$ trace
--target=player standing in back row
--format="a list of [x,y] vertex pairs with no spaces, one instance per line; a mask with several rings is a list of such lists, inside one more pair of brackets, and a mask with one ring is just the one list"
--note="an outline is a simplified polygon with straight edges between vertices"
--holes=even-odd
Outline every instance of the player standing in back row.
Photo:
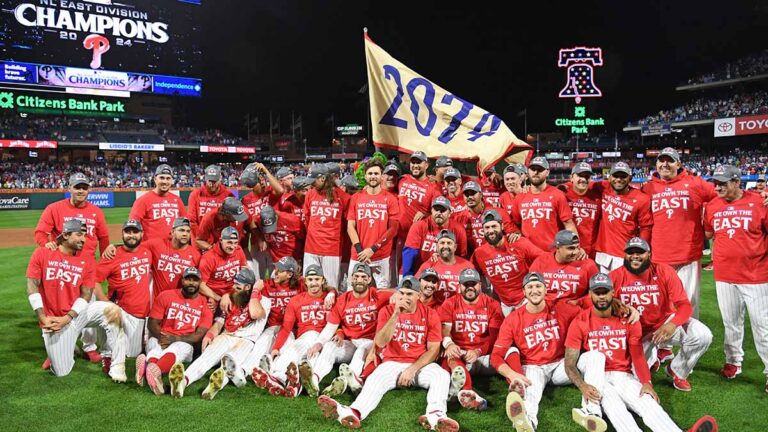
[[161,164],[156,168],[154,177],[155,185],[154,189],[145,193],[134,202],[128,219],[137,220],[142,226],[144,230],[144,241],[158,239],[167,239],[176,218],[186,216],[186,209],[180,197],[170,192],[174,182],[173,170],[168,164]]

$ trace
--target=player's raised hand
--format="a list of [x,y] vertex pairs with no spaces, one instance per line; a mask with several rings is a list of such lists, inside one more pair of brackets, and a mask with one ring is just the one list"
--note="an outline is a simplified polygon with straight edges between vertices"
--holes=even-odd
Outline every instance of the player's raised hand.
[[219,303],[219,307],[220,307],[222,311],[226,311],[229,312],[231,305],[231,299],[229,294],[223,294],[221,298]]

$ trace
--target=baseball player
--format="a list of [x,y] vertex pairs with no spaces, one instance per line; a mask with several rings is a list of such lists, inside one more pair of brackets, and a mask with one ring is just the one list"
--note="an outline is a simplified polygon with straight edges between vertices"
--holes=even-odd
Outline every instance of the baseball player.
[[581,245],[578,234],[567,230],[562,230],[556,234],[554,244],[555,252],[539,256],[530,266],[530,271],[542,274],[547,282],[547,294],[548,300],[554,301],[578,299],[586,295],[591,277],[599,272],[597,266],[590,258],[578,259],[582,255]]
[[526,192],[528,188],[525,183],[527,178],[527,168],[521,164],[517,164],[513,165],[508,165],[503,172],[503,182],[505,190],[499,197],[499,207],[505,210],[511,216],[514,198],[519,194]]
[[304,275],[306,287],[306,291],[295,296],[287,305],[284,318],[273,345],[270,356],[273,360],[268,371],[258,367],[253,369],[253,378],[258,386],[269,390],[272,395],[283,395],[290,398],[296,398],[302,390],[298,367],[299,362],[305,357],[308,350],[318,339],[320,333],[326,325],[328,312],[325,305],[325,292],[327,288],[322,272],[322,268],[316,264],[307,265]]
[[[764,365],[764,374],[768,377],[768,295],[768,218],[768,212],[762,204],[762,197],[756,193],[740,190],[740,169],[732,166],[717,167],[712,177],[718,197],[706,205],[704,220],[706,238],[714,238],[715,246],[713,254],[715,284],[720,311],[725,329],[724,345],[725,355],[725,364],[720,373],[729,380],[740,374],[744,353],[742,346],[744,334],[744,310],[748,310],[756,349]],[[768,379],[764,389],[768,393]]]
[[307,352],[307,359],[298,366],[302,384],[310,397],[317,397],[319,393],[319,384],[330,371],[335,363],[342,363],[339,368],[339,375],[322,393],[333,397],[345,392],[347,388],[357,393],[362,385],[361,376],[367,352],[372,348],[379,310],[390,302],[393,291],[371,288],[372,274],[371,268],[366,264],[358,262],[353,269],[351,279],[351,290],[340,296],[327,318],[327,323],[317,340]]
[[155,188],[141,195],[133,204],[129,218],[140,222],[144,230],[144,240],[149,241],[157,238],[166,239],[172,227],[174,220],[178,217],[185,217],[187,213],[183,202],[179,196],[170,191],[174,183],[173,170],[168,164],[161,164],[156,168],[154,178]]
[[196,236],[196,246],[202,252],[210,250],[219,242],[221,231],[227,227],[233,227],[238,231],[240,239],[244,239],[245,229],[251,225],[250,217],[246,211],[241,201],[233,197],[226,197],[223,201],[220,207],[209,212],[200,220],[198,230]]
[[430,216],[413,224],[406,239],[403,251],[402,266],[403,275],[411,275],[418,269],[420,264],[428,261],[437,254],[437,235],[444,229],[450,230],[456,236],[457,254],[462,257],[467,257],[467,246],[466,231],[461,222],[451,218],[451,205],[447,198],[438,195],[432,202]]
[[[658,397],[653,388],[649,369],[643,354],[641,325],[637,322],[631,324],[627,319],[617,316],[613,309],[613,284],[609,276],[599,273],[590,280],[590,297],[593,307],[578,314],[569,327],[565,344],[569,375],[575,382],[582,380],[577,369],[573,365],[581,352],[601,352],[605,357],[605,375],[604,380],[584,376],[583,380],[592,385],[583,393],[600,397],[602,408],[617,432],[641,432],[628,408],[640,416],[647,427],[653,432],[682,432],[660,405]],[[704,416],[696,422],[689,432],[704,432],[717,431],[716,420],[709,416]],[[583,420],[575,415],[573,420]],[[582,373],[590,373],[589,368]]]
[[453,296],[444,302],[440,308],[439,313],[442,324],[443,346],[445,350],[442,366],[451,373],[451,385],[448,398],[458,395],[459,402],[465,408],[479,410],[487,410],[487,401],[476,393],[473,388],[470,373],[489,375],[496,373],[490,362],[490,353],[504,319],[498,302],[481,292],[480,274],[474,269],[468,268],[461,271],[459,280],[460,284],[460,295]]
[[349,174],[341,178],[339,187],[350,197],[359,191],[360,187],[358,179],[352,174]]
[[[398,231],[398,220],[400,216],[399,204],[396,197],[391,193],[383,190],[381,183],[382,167],[381,162],[374,158],[365,163],[365,171],[366,185],[362,190],[351,197],[346,215],[347,223],[347,233],[352,243],[351,256],[349,266],[352,270],[358,262],[368,264],[373,272],[375,285],[380,288],[386,288],[390,286],[390,256],[392,252],[395,237]],[[353,278],[350,272],[348,279]]]
[[293,177],[291,191],[282,196],[277,210],[284,212],[291,213],[301,220],[305,219],[304,218],[303,208],[307,192],[312,185],[312,180],[304,176]]
[[181,276],[184,270],[189,267],[197,267],[201,258],[199,250],[190,244],[191,240],[191,221],[184,217],[174,219],[170,239],[165,237],[143,242],[152,255],[151,275],[152,279],[151,284],[154,298],[164,291],[179,289],[181,285]]
[[227,311],[221,311],[216,317],[212,326],[202,339],[202,354],[185,369],[182,362],[175,363],[169,373],[171,395],[176,398],[182,398],[186,387],[204,376],[205,373],[221,361],[221,366],[211,374],[208,385],[202,393],[202,399],[211,400],[231,379],[237,387],[245,386],[245,375],[239,366],[251,351],[255,340],[263,331],[271,302],[252,290],[256,280],[255,276],[249,268],[245,267],[238,272],[234,279],[231,308]]
[[[466,210],[467,206],[465,198],[462,192],[462,186],[463,182],[461,173],[456,167],[450,167],[443,173],[443,181],[442,188],[445,193],[443,195],[449,200],[453,213],[459,213]],[[440,187],[437,184],[436,187]]]
[[417,274],[421,274],[426,268],[431,268],[438,274],[439,280],[439,284],[435,295],[439,303],[443,303],[447,299],[459,292],[460,286],[459,277],[463,270],[468,269],[474,269],[473,265],[467,260],[461,257],[456,257],[456,250],[457,246],[456,237],[450,230],[444,229],[439,232],[437,239],[438,260],[434,262],[430,261],[424,262],[417,272]]
[[304,250],[303,245],[303,241],[306,237],[306,229],[300,218],[291,213],[280,211],[276,211],[272,206],[265,206],[260,213],[260,218],[255,222],[256,226],[260,228],[260,233],[264,240],[267,250],[271,256],[272,262],[276,262],[286,256],[292,256],[298,260],[302,258]]
[[[482,228],[482,216],[486,210],[496,208],[489,203],[484,202],[484,196],[481,188],[479,184],[473,181],[469,181],[463,185],[463,193],[466,201],[467,209],[464,211],[455,215],[458,220],[462,220],[466,227],[467,235],[470,252],[481,246],[485,241]],[[513,228],[511,220],[508,213],[496,207],[497,212],[501,215],[503,229],[505,234],[510,234],[518,229]]]
[[[551,382],[556,385],[566,385],[571,383],[565,358],[565,338],[570,322],[582,311],[579,307],[563,302],[554,303],[546,299],[546,281],[543,275],[531,271],[523,279],[523,290],[527,303],[511,313],[504,319],[491,355],[491,365],[511,384],[505,405],[507,413],[517,432],[532,432],[537,428],[539,403],[547,383]],[[591,431],[605,431],[606,425],[600,415],[599,396],[581,380],[572,381],[583,393],[582,408],[573,410],[571,415],[590,422],[594,426]],[[576,352],[577,367],[585,373],[590,383],[600,380],[604,375],[604,356],[598,352],[579,356]]]
[[[222,300],[222,296],[231,293],[234,277],[241,268],[248,265],[245,255],[239,244],[240,237],[236,228],[227,227],[222,230],[218,244],[201,258],[199,268],[202,279],[200,286],[200,294],[208,299],[212,310],[216,309]],[[222,308],[228,308],[229,304],[228,296],[221,305]]]
[[400,206],[401,216],[399,222],[399,228],[398,239],[401,244],[400,248],[401,250],[411,226],[420,220],[430,215],[430,207],[434,197],[434,191],[427,175],[428,159],[425,153],[421,151],[415,151],[410,158],[410,174],[406,174],[401,177],[399,184],[398,198]]
[[404,387],[415,385],[428,389],[426,414],[419,417],[419,423],[426,429],[445,431],[459,431],[459,424],[446,415],[448,393],[450,385],[450,375],[434,362],[440,350],[441,332],[439,314],[418,302],[420,284],[413,276],[405,276],[398,286],[395,303],[386,307],[379,313],[377,329],[374,341],[376,347],[383,349],[383,360],[366,380],[359,395],[350,406],[346,406],[325,395],[318,397],[318,405],[326,417],[338,420],[343,425],[353,428],[359,428],[361,423],[378,405],[385,394],[399,386]]
[[502,177],[497,174],[494,167],[488,167],[477,180],[482,189],[483,201],[488,202],[490,206],[497,207],[499,206],[500,195],[504,190]]
[[[242,198],[242,203],[252,220],[256,220],[262,208],[268,205],[275,207],[279,203],[284,191],[280,183],[263,164],[254,162],[248,165],[241,174],[239,182],[253,190]],[[247,258],[258,279],[260,279],[271,265],[269,254],[258,243],[258,237],[251,236],[245,243],[250,246]]]
[[758,193],[766,191],[766,178],[765,174],[759,174],[754,187],[748,189],[749,191],[758,192]]
[[428,266],[419,273],[418,272],[418,277],[420,285],[419,300],[422,304],[436,311],[438,311],[445,297],[434,295],[437,293],[440,281],[439,279],[439,275],[436,270]]
[[401,174],[402,174],[399,166],[395,163],[388,163],[383,169],[381,177],[381,181],[382,189],[387,192],[394,194],[398,194],[398,185]]
[[327,282],[330,286],[338,287],[340,280],[341,258],[341,244],[340,240],[343,236],[345,226],[344,221],[349,203],[348,197],[335,184],[326,166],[321,164],[311,166],[308,176],[315,181],[313,186],[307,194],[304,205],[305,225],[307,229],[307,234],[303,265],[317,264],[321,266]]
[[623,249],[629,239],[633,237],[641,237],[647,241],[650,239],[653,222],[649,197],[630,185],[633,170],[624,162],[616,162],[610,169],[608,182],[594,183],[595,187],[602,191],[601,216],[599,224],[597,242],[595,246],[595,260],[603,273],[607,273],[623,265],[624,258]]
[[549,174],[549,163],[544,157],[535,157],[528,166],[528,175],[530,183],[529,191],[516,195],[510,215],[514,224],[520,228],[522,235],[526,237],[535,245],[543,250],[547,250],[551,245],[556,233],[563,228],[577,233],[577,228],[573,221],[573,216],[563,193],[553,186],[548,185],[546,181]]
[[[149,386],[157,396],[164,394],[163,374],[168,374],[176,362],[188,362],[192,360],[193,352],[193,345],[200,342],[212,324],[213,316],[204,296],[200,295],[201,274],[197,268],[189,267],[182,272],[181,290],[168,290],[161,293],[155,300],[151,309],[147,327],[150,337],[147,342],[146,348],[147,354],[140,354],[136,360],[136,383],[143,387],[145,377]],[[173,388],[173,393],[178,394],[178,388]],[[178,381],[173,385],[178,386]]]
[[571,209],[578,233],[580,239],[585,239],[580,245],[591,259],[595,257],[594,245],[597,238],[599,218],[601,214],[602,194],[598,188],[590,187],[590,179],[594,173],[589,163],[580,161],[573,166],[571,172],[570,183],[563,184],[557,187],[562,190]]
[[87,224],[78,219],[70,219],[64,223],[57,238],[58,247],[54,250],[46,248],[37,248],[33,253],[26,272],[28,297],[30,304],[38,319],[47,353],[51,363],[50,370],[57,376],[67,376],[74,366],[74,353],[78,336],[85,327],[101,327],[106,332],[108,345],[112,348],[112,357],[109,375],[116,382],[126,382],[124,359],[126,342],[125,335],[121,328],[121,310],[116,304],[101,302],[87,303],[93,294],[94,278],[94,265],[92,257],[80,255],[86,241]]
[[[96,277],[95,296],[101,302],[107,302],[114,301],[122,310],[121,319],[122,327],[126,337],[127,345],[125,355],[134,358],[138,356],[143,350],[145,321],[150,311],[150,306],[152,297],[150,284],[152,257],[152,252],[142,244],[143,228],[138,221],[128,219],[123,225],[122,234],[123,245],[117,248],[114,259],[101,259],[96,268]],[[104,346],[102,349],[103,363],[106,370],[111,363],[111,353],[108,346]],[[106,280],[109,284],[108,293],[105,294],[100,284]]]
[[280,183],[283,188],[284,192],[281,198],[281,204],[282,202],[282,198],[287,194],[293,190],[293,181],[295,177],[292,171],[289,167],[281,167],[275,172],[275,177]]
[[192,227],[193,235],[198,236],[198,229],[204,216],[208,213],[219,208],[227,197],[235,197],[228,188],[223,186],[221,181],[222,177],[221,172],[221,168],[217,165],[210,165],[205,168],[204,184],[191,192],[188,199],[188,214]]
[[470,261],[490,282],[501,303],[502,311],[505,317],[513,310],[520,306],[524,300],[524,295],[521,289],[523,277],[528,273],[529,267],[537,258],[545,253],[527,239],[523,237],[512,243],[505,238],[503,231],[503,218],[497,210],[488,210],[483,213],[483,234],[486,242],[475,250]]
[[[39,246],[54,250],[58,248],[57,238],[62,231],[65,222],[74,218],[80,219],[85,223],[87,228],[85,244],[80,256],[95,257],[97,243],[102,254],[109,246],[109,232],[103,212],[99,207],[87,201],[90,185],[88,177],[81,173],[75,173],[69,177],[69,189],[70,197],[50,204],[44,210],[35,229],[35,241]],[[96,333],[94,328],[86,328],[81,336],[84,356],[93,363],[103,360],[96,349]],[[42,368],[47,369],[51,365],[47,358]]]

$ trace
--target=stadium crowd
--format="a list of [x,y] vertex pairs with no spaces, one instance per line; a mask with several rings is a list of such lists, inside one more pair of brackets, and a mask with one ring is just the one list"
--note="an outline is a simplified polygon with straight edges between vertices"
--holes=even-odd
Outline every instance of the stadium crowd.
[[673,109],[663,110],[638,121],[629,123],[628,126],[650,125],[668,123],[713,119],[718,118],[753,115],[768,114],[768,93],[761,91],[739,94],[726,99],[710,98],[699,98],[687,104]]
[[733,79],[750,77],[764,74],[768,74],[768,48],[759,53],[739,59],[731,63],[727,63],[722,69],[687,80],[687,84],[701,84]]

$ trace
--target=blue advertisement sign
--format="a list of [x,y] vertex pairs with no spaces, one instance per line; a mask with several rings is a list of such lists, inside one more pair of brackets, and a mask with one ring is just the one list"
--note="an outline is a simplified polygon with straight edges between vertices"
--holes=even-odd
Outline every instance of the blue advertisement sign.
[[198,79],[167,76],[161,76],[155,75],[153,78],[153,92],[157,94],[164,94],[184,96],[201,96],[202,88],[202,81]]
[[[87,198],[87,201],[101,208],[110,208],[114,207],[114,192],[108,191],[109,192],[90,191]],[[65,192],[65,198],[69,199],[71,196],[70,192]]]
[[0,81],[5,82],[25,84],[33,84],[37,83],[37,65],[27,63],[11,62],[0,62]]

